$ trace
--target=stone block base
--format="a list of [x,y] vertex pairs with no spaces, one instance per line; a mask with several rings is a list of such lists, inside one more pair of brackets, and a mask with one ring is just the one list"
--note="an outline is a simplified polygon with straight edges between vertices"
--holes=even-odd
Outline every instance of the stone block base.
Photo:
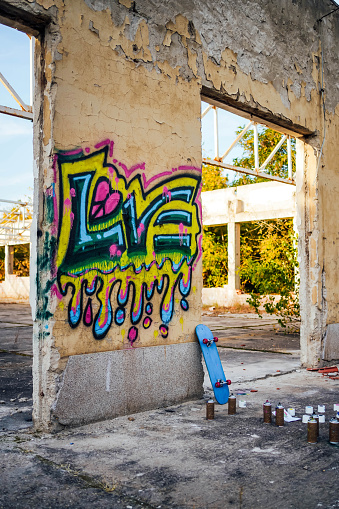
[[74,356],[69,358],[53,411],[53,416],[61,425],[74,426],[171,405],[195,398],[200,398],[203,394],[203,371],[201,359],[201,352],[198,343],[188,343],[175,345],[151,347]]

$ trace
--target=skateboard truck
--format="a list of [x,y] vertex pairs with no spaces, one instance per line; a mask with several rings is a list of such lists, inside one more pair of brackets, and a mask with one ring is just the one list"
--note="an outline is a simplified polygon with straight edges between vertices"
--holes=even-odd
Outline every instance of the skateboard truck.
[[205,344],[208,348],[214,341],[214,343],[218,342],[218,337],[213,337],[213,339],[210,339],[210,340],[206,338],[203,339],[203,344]]
[[225,385],[229,385],[231,384],[231,380],[228,380],[224,381],[220,379],[219,378],[215,384],[215,387],[218,388],[223,387]]

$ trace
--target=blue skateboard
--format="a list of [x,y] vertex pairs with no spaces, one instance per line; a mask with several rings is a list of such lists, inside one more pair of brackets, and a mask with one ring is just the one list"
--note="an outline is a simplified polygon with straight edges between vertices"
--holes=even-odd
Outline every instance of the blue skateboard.
[[202,324],[196,326],[196,334],[198,338],[209,375],[216,401],[220,404],[226,404],[229,397],[229,386],[232,382],[230,380],[226,380],[216,344],[219,338],[213,337],[212,333],[208,327]]

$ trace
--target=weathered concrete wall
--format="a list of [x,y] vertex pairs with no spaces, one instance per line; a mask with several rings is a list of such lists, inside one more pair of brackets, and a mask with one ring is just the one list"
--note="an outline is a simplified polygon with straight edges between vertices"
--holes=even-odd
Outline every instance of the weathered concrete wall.
[[22,301],[28,301],[29,299],[30,277],[19,277],[15,275],[7,274],[5,280],[0,283],[0,300],[3,301],[9,300]]
[[[38,262],[32,271],[32,300],[35,319],[34,338],[34,417],[36,425],[47,426],[51,421],[52,408],[58,418],[55,402],[62,400],[63,378],[76,364],[70,355],[96,354],[98,369],[108,350],[118,355],[121,348],[134,357],[134,348],[142,347],[151,362],[152,348],[170,344],[184,355],[189,355],[185,342],[194,342],[194,327],[200,319],[201,295],[201,218],[199,192],[201,153],[200,126],[200,96],[243,109],[246,115],[255,115],[303,137],[305,153],[299,166],[298,196],[300,243],[303,260],[302,314],[308,321],[303,330],[303,362],[310,365],[319,362],[326,323],[338,321],[336,280],[338,257],[335,208],[337,183],[338,91],[335,77],[338,66],[338,14],[317,21],[334,7],[331,1],[302,0],[217,2],[192,0],[165,2],[142,0],[7,0],[2,2],[0,18],[7,15],[9,24],[20,27],[22,23],[41,31],[36,47],[35,148],[35,228],[32,248]],[[201,365],[197,362],[193,394],[201,390]],[[72,396],[76,413],[77,395],[66,383],[68,405]],[[326,123],[323,114],[320,89],[324,89]],[[126,402],[132,391],[124,386]]]
[[215,305],[229,307],[227,306],[242,305],[246,305],[246,300],[251,296],[248,294],[244,294],[239,290],[238,294],[233,288],[231,293],[229,290],[227,284],[222,287],[208,288],[203,288],[202,293],[202,302],[203,306],[211,306]]
[[[224,285],[223,287],[207,288],[202,288],[202,302],[203,306],[215,306],[215,305],[228,307],[231,306],[235,306],[239,305],[244,306],[248,306],[247,301],[250,297],[250,294],[243,293],[239,290],[238,292],[228,288],[228,285]],[[263,303],[264,304],[269,301],[270,298],[274,297],[274,302],[278,302],[280,300],[280,296],[276,295],[268,295],[262,302],[259,308],[262,311],[264,311]]]

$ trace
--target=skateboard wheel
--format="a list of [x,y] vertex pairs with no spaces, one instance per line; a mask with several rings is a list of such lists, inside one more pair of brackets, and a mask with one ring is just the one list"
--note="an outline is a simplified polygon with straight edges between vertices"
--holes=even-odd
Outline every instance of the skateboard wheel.
[[204,338],[203,340],[203,344],[207,344],[208,343],[208,339]]
[[231,380],[228,379],[226,382],[227,382],[227,385],[231,385],[232,381],[231,383]]
[[216,382],[215,385],[216,388],[220,388],[221,387],[221,383],[220,382]]
[[213,338],[214,342],[218,342],[218,337],[215,337]]

